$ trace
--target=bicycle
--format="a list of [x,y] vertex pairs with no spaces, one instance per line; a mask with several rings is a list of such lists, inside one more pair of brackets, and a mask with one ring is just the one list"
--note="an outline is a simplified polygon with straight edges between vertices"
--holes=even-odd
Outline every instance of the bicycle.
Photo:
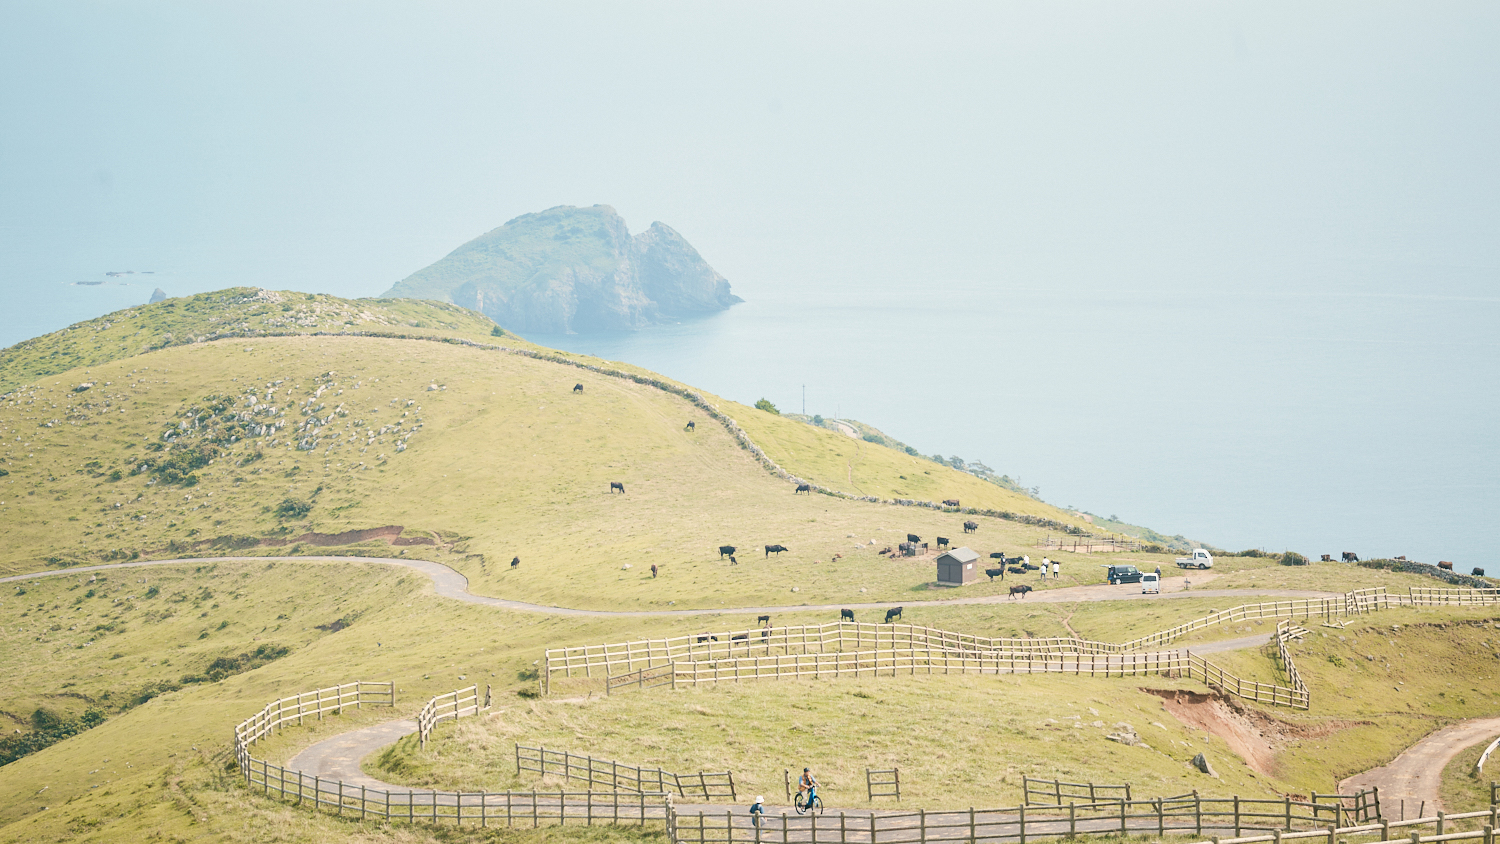
[[794,806],[799,815],[811,811],[820,814],[824,813],[824,806],[822,801],[815,788],[811,793],[811,801],[810,806],[806,801],[806,793],[800,792],[794,797]]

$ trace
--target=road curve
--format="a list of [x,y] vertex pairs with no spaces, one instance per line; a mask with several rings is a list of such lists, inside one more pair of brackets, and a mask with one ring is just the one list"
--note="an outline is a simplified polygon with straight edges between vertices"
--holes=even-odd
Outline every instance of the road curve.
[[1417,817],[1419,811],[1428,816],[1441,809],[1440,786],[1443,769],[1463,750],[1481,742],[1492,740],[1500,733],[1500,716],[1464,721],[1439,730],[1410,746],[1387,765],[1357,774],[1339,783],[1341,793],[1351,793],[1348,789],[1379,787],[1383,813],[1389,816],[1402,814],[1395,806],[1403,805],[1406,817]]
[[[882,609],[898,605],[901,601],[737,607],[706,609],[606,611],[552,606],[473,594],[469,591],[467,577],[446,565],[418,559],[342,556],[227,556],[140,561],[78,567],[2,577],[0,583],[17,582],[42,578],[111,570],[159,566],[240,562],[341,563],[360,562],[402,567],[424,574],[432,581],[438,596],[458,601],[516,611],[580,617],[659,617],[740,614],[765,614],[773,612],[830,611],[841,609]],[[1129,586],[1087,585],[1034,592],[1022,601],[1047,603],[1081,601],[1124,600],[1158,600],[1179,598],[1260,596],[1294,598],[1330,598],[1336,593],[1282,589],[1234,589],[1226,590],[1188,589],[1185,577],[1168,577],[1162,579],[1162,594],[1145,595]],[[947,606],[1019,602],[1007,595],[993,595],[910,602],[915,606]]]

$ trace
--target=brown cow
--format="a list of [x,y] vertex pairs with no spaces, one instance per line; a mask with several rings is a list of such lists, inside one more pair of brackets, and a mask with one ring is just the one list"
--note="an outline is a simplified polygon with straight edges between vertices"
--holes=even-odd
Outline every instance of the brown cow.
[[944,506],[956,508],[960,506],[960,501],[957,499],[947,499],[942,502]]
[[1009,592],[1012,599],[1018,594],[1024,599],[1026,593],[1033,591],[1032,587],[1028,585],[1022,584],[1021,585],[1011,586]]
[[1321,557],[1321,561],[1326,562],[1331,562],[1332,558],[1330,554],[1322,554]]
[[1449,561],[1440,561],[1438,564],[1439,568],[1450,571],[1454,570],[1454,564]]

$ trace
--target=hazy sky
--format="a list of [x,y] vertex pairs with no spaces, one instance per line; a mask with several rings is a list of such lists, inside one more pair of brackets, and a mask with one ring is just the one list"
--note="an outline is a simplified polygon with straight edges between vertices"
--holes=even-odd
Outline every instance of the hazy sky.
[[658,218],[681,230],[747,299],[764,287],[806,283],[922,287],[954,281],[1107,290],[1381,285],[1465,293],[1495,289],[1500,205],[1500,5],[1493,3],[1344,3],[763,3],[30,3],[7,0],[0,7],[0,276],[4,288],[129,268],[178,272],[200,288],[245,282],[367,296],[517,214],[561,204],[614,204],[636,231]]

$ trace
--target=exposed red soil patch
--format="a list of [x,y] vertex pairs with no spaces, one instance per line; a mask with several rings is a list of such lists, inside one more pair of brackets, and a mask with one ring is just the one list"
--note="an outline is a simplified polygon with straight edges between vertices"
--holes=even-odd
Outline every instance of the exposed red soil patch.
[[1276,753],[1292,741],[1326,736],[1361,722],[1328,720],[1315,723],[1294,723],[1273,718],[1262,712],[1245,707],[1235,700],[1212,693],[1205,694],[1179,690],[1144,689],[1150,693],[1162,697],[1165,709],[1182,723],[1208,732],[1224,740],[1235,753],[1240,756],[1253,771],[1264,776],[1274,775]]

